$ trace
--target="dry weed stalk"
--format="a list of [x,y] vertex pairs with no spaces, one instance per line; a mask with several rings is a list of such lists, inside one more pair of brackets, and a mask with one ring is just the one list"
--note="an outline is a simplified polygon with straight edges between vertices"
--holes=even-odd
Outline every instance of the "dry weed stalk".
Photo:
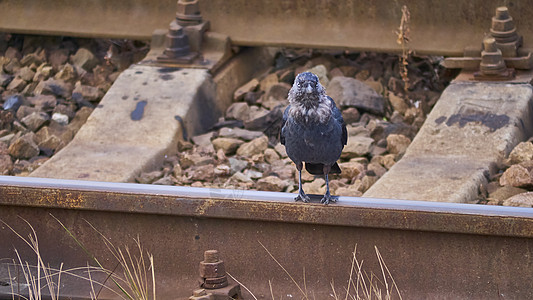
[[[363,270],[363,260],[359,261],[356,256],[357,244],[352,254],[350,273],[348,281],[348,286],[345,288],[346,292],[344,300],[369,300],[373,299],[382,300],[389,300],[394,298],[403,299],[397,285],[390,271],[386,265],[377,247],[374,246],[377,258],[380,266],[382,279],[372,272],[369,274]],[[310,293],[314,296],[310,297],[305,280],[305,268],[304,271],[304,288],[301,287],[287,270],[283,266],[261,242],[259,243],[270,256],[287,275],[298,289],[302,295],[302,299],[315,299],[313,291]],[[332,291],[332,298],[336,300],[341,300],[335,289],[335,285],[333,281],[330,283]],[[275,299],[271,282],[269,279],[270,294],[273,300]],[[250,289],[244,288],[251,294]],[[253,299],[257,298],[252,294]]]
[[[147,259],[138,237],[134,240],[139,254],[134,256],[127,246],[122,249],[114,246],[107,237],[86,221],[101,237],[107,247],[124,271],[121,277],[114,272],[104,268],[97,259],[85,247],[64,224],[55,217],[51,215],[68,233],[97,265],[97,267],[90,266],[67,269],[63,269],[63,263],[56,270],[45,263],[40,250],[36,231],[28,221],[21,218],[28,226],[31,232],[27,238],[23,236],[8,224],[0,219],[0,221],[25,243],[30,247],[37,257],[37,265],[31,265],[20,256],[18,249],[14,249],[17,257],[12,264],[18,272],[22,271],[23,282],[11,282],[11,294],[23,299],[38,300],[43,298],[55,300],[60,298],[61,277],[67,275],[89,281],[91,286],[90,299],[97,299],[104,288],[122,299],[141,300],[156,299],[154,263],[153,255],[147,252]],[[107,275],[107,279],[103,283],[93,280],[92,272],[99,272]],[[28,295],[24,296],[14,288],[17,284],[26,286]],[[104,284],[109,278],[119,290],[118,292]],[[76,271],[86,271],[87,277],[77,274]],[[11,270],[8,266],[8,274],[12,281]],[[50,296],[43,296],[44,291],[48,292]],[[95,285],[99,287],[98,293],[95,290]],[[151,270],[150,274],[147,270]]]
[[397,43],[402,47],[402,53],[399,59],[400,61],[400,73],[402,80],[404,83],[404,90],[406,95],[409,87],[408,66],[408,59],[411,53],[407,45],[410,40],[410,14],[409,10],[405,4],[402,8],[402,15],[400,25],[397,32]]
[[[345,300],[350,299],[358,300],[383,299],[388,300],[392,299],[394,293],[396,294],[400,300],[403,298],[393,277],[385,263],[377,247],[374,246],[377,258],[380,265],[382,278],[381,279],[371,272],[370,275],[363,271],[362,264],[363,266],[363,260],[359,261],[356,256],[357,245],[356,244],[352,257],[352,266],[346,292]],[[354,270],[356,273],[356,280],[354,281],[353,276]],[[350,290],[353,286],[354,293],[350,295]],[[335,300],[339,300],[339,298],[335,296]],[[391,281],[389,287],[389,280]],[[382,293],[384,289],[385,294]]]
[[[126,245],[123,250],[113,245],[113,243],[89,222],[85,220],[88,225],[99,234],[109,251],[114,257],[119,265],[122,267],[123,275],[122,277],[116,275],[114,271],[110,271],[104,268],[97,258],[93,255],[87,249],[61,221],[52,215],[52,216],[67,232],[85,252],[108,276],[122,294],[124,299],[137,300],[143,300],[156,299],[154,260],[153,255],[147,252],[148,258],[148,267],[146,262],[143,249],[141,245],[139,237],[134,239],[138,252],[138,256],[132,255],[128,247]],[[147,269],[151,270],[150,277],[150,282],[148,279]],[[95,298],[99,297],[97,293]]]
[[[100,283],[92,280],[90,272],[102,272],[101,268],[89,267],[81,267],[77,268],[63,269],[63,263],[60,264],[59,268],[52,268],[49,264],[45,264],[44,260],[42,256],[37,235],[32,225],[26,220],[21,218],[28,226],[31,232],[27,238],[23,236],[6,222],[0,220],[1,222],[26,244],[27,244],[36,256],[37,263],[33,265],[28,262],[23,260],[18,249],[14,250],[17,258],[8,267],[8,272],[13,300],[16,296],[20,299],[39,300],[44,298],[55,300],[60,298],[60,294],[61,278],[66,275],[89,281],[92,287],[96,284],[105,289],[110,290],[109,288],[104,286]],[[15,274],[11,274],[11,267],[15,268],[17,273],[22,272],[22,283]],[[20,287],[22,285],[27,287],[27,297],[21,294]],[[85,277],[75,272],[79,271],[83,271],[87,268],[88,277]],[[46,290],[50,294],[47,296],[42,295]],[[15,283],[14,278],[18,279]],[[15,286],[18,288],[15,292]]]

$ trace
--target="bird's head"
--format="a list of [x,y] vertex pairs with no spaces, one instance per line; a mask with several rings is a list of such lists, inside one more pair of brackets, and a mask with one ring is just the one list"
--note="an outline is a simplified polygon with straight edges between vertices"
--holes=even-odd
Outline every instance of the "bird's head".
[[310,72],[304,72],[297,75],[293,85],[288,94],[288,98],[290,105],[289,114],[295,118],[307,122],[325,122],[330,119],[331,111],[331,102],[327,96],[323,87],[320,83],[318,77],[314,74]]
[[293,85],[289,92],[288,99],[291,104],[295,104],[302,105],[308,107],[317,106],[325,94],[324,88],[320,83],[318,77],[314,74],[310,72],[304,72],[297,75]]

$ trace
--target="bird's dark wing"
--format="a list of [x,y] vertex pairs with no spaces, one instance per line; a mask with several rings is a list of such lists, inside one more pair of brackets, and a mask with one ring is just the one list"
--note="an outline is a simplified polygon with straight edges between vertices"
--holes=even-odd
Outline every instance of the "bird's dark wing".
[[346,125],[343,119],[342,114],[338,108],[337,107],[334,101],[331,97],[328,96],[328,98],[331,102],[332,116],[336,119],[339,124],[341,124],[342,130],[341,140],[343,145],[347,145],[347,132]]
[[280,133],[280,143],[283,145],[285,145],[285,141],[284,128],[286,122],[288,118],[288,113],[290,106],[291,105],[288,105],[284,112],[282,117],[282,121]]

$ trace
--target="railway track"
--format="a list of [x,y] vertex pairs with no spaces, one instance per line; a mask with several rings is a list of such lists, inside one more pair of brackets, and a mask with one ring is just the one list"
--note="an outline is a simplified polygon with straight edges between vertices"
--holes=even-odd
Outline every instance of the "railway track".
[[[42,255],[50,260],[50,265],[85,266],[86,257],[76,244],[48,214],[53,215],[70,228],[93,253],[113,267],[113,262],[98,235],[85,221],[89,222],[111,241],[129,244],[137,235],[142,243],[155,256],[159,297],[163,299],[189,296],[196,286],[198,265],[205,249],[218,249],[226,265],[226,270],[251,289],[256,296],[269,297],[269,280],[272,280],[276,297],[302,297],[293,283],[262,247],[261,242],[303,286],[304,277],[308,288],[317,299],[329,299],[332,292],[330,282],[334,282],[337,290],[343,290],[349,277],[351,254],[356,244],[359,257],[363,258],[369,271],[379,274],[378,262],[372,260],[374,245],[378,247],[403,296],[409,298],[459,298],[482,299],[504,297],[531,297],[529,282],[512,278],[526,278],[531,274],[528,266],[533,258],[529,255],[533,234],[533,211],[523,208],[362,198],[341,197],[335,205],[326,206],[319,204],[319,195],[308,206],[293,202],[293,194],[158,186],[134,184],[9,177],[2,176],[0,180],[2,220],[24,233],[28,230],[19,218],[27,219],[38,231]],[[8,229],[2,229],[0,239],[10,246],[1,248],[1,257],[11,257],[13,247],[30,257],[24,245]]]
[[[324,206],[315,201],[308,205],[293,202],[293,194],[217,189],[156,186],[126,183],[70,180],[79,176],[60,174],[64,165],[59,164],[50,176],[63,179],[0,176],[0,219],[23,235],[27,235],[26,220],[34,227],[39,238],[41,253],[53,267],[86,265],[88,258],[54,218],[60,221],[110,269],[116,268],[113,258],[98,232],[112,241],[132,246],[135,237],[155,256],[156,281],[159,299],[187,299],[198,286],[198,265],[205,250],[218,249],[227,271],[260,298],[270,298],[270,282],[274,288],[275,297],[306,298],[270,255],[274,256],[296,281],[307,287],[310,298],[330,299],[334,289],[341,292],[347,285],[354,246],[370,271],[380,274],[379,262],[374,260],[374,245],[378,248],[403,297],[409,299],[450,299],[533,298],[529,281],[533,236],[533,210],[526,208],[506,207],[393,199],[340,197],[336,205]],[[131,74],[143,74],[139,82],[154,75],[148,68],[161,63],[181,82],[179,67],[198,76],[198,90],[208,91],[213,84],[219,87],[213,91],[222,106],[227,105],[227,96],[255,70],[243,69],[260,50],[248,49],[231,59],[228,50],[231,45],[249,46],[266,45],[329,47],[365,50],[398,51],[400,47],[388,38],[378,39],[396,30],[397,22],[383,21],[397,15],[401,8],[382,2],[371,4],[365,11],[351,10],[339,15],[342,5],[327,7],[319,0],[306,7],[296,3],[285,9],[298,17],[287,23],[277,7],[251,6],[243,2],[215,2],[201,4],[202,14],[213,26],[202,43],[191,37],[192,48],[202,46],[208,61],[207,69],[197,63],[157,61],[166,48],[162,43],[166,30],[153,35],[152,51],[141,65],[131,68]],[[67,30],[62,21],[72,24],[72,18],[83,20],[80,11],[67,2],[60,10],[45,9],[40,2],[23,1],[15,3],[0,2],[0,12],[12,12],[0,20],[0,29],[15,32],[146,38],[157,28],[166,26],[170,4],[149,1],[130,4],[120,2],[109,6],[94,2],[81,7],[86,15],[94,16],[91,23],[78,22]],[[491,10],[481,11],[439,2],[433,9],[452,12],[444,18],[434,18],[416,0],[410,5],[414,22],[412,49],[422,52],[457,55],[479,37],[494,9],[488,3],[480,6]],[[523,108],[505,112],[512,120],[504,136],[490,135],[497,140],[506,140],[490,158],[497,159],[530,133],[529,109],[530,97],[523,97]],[[27,261],[35,255],[4,225],[0,231],[0,258],[14,258],[13,248]],[[446,193],[432,194],[435,201],[466,198],[447,194],[457,186],[469,191],[478,184],[485,170],[475,165],[476,173],[461,179],[462,183],[452,183]],[[86,299],[90,290],[85,282],[66,278],[61,294],[66,298]],[[528,37],[529,7],[518,1],[512,15],[519,21],[521,34]],[[12,259],[0,261],[0,280],[9,284],[0,287],[0,298],[11,299],[13,283],[5,280]],[[302,32],[312,24],[329,24],[312,39],[302,39]],[[483,90],[517,89],[508,83],[488,83],[475,87]],[[531,90],[529,73],[525,71],[518,76],[519,89]],[[184,126],[192,133],[203,130],[186,122],[171,129],[180,133]],[[343,26],[356,29],[347,36],[330,35]],[[446,30],[440,25],[449,23],[447,18],[459,20]],[[251,26],[232,26],[232,20],[242,20]],[[103,292],[101,299],[116,298],[111,292]],[[166,149],[175,148],[176,141],[171,137]],[[51,20],[58,12],[67,17],[60,20]],[[39,26],[22,20],[41,19]],[[158,164],[148,156],[143,165]],[[198,117],[198,109],[191,109],[190,118]],[[248,28],[265,28],[260,35]],[[437,32],[443,38],[430,44]],[[368,24],[381,24],[370,32]],[[150,8],[139,16],[139,7]],[[490,161],[483,159],[482,163],[488,170]],[[522,48],[527,50],[527,38]],[[113,181],[128,181],[117,177]],[[438,157],[446,159],[446,152]],[[152,91],[158,92],[156,83]]]

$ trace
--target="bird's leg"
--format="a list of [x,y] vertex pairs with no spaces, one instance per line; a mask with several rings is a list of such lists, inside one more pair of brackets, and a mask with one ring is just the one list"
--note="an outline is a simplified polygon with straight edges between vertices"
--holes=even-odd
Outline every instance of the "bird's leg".
[[324,165],[323,171],[325,175],[326,187],[326,192],[322,199],[321,198],[321,203],[323,203],[327,205],[330,201],[332,202],[336,202],[336,198],[330,195],[329,182],[329,180],[328,175],[331,169],[331,166],[329,165]]
[[309,203],[310,198],[304,193],[302,185],[301,175],[303,167],[303,163],[301,162],[297,163],[296,162],[296,167],[299,172],[299,190],[298,195],[299,196],[295,197],[295,201],[300,201],[300,200],[307,203],[308,201]]

